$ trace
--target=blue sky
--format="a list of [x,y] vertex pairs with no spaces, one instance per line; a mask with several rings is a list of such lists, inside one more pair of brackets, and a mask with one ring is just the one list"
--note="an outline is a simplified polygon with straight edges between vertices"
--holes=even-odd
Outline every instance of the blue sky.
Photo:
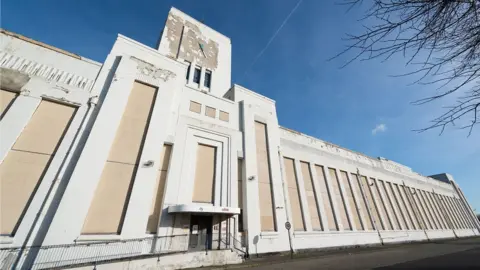
[[279,119],[281,125],[374,157],[381,156],[404,164],[425,175],[447,172],[453,175],[475,209],[480,210],[480,131],[477,127],[469,138],[465,131],[451,129],[439,137],[437,130],[419,134],[411,130],[426,126],[429,120],[441,112],[441,106],[450,105],[455,97],[448,97],[435,103],[422,106],[412,106],[410,102],[430,94],[435,90],[432,86],[409,85],[414,78],[394,78],[390,76],[407,72],[403,59],[398,57],[383,63],[379,61],[356,62],[343,69],[339,68],[347,59],[327,60],[345,47],[344,35],[362,28],[357,20],[361,15],[359,9],[346,13],[346,8],[330,1],[304,0],[298,7],[272,42],[252,67],[252,63],[299,1],[254,0],[232,1],[209,0],[197,1],[143,1],[107,1],[89,0],[75,1],[47,0],[43,1],[3,0],[1,7],[1,27],[101,62],[105,59],[118,33],[125,35],[149,46],[154,46],[164,25],[169,7],[174,6],[231,38],[232,42],[232,83],[237,83],[276,100]]

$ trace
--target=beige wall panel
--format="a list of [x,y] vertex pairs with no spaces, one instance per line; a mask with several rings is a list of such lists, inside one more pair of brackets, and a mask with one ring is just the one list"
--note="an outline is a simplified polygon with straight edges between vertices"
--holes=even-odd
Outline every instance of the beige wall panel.
[[450,208],[448,204],[447,197],[442,195],[440,195],[441,199],[440,201],[446,211],[447,219],[450,224],[451,228],[453,228],[457,229],[458,227],[456,222],[454,218]]
[[[273,210],[274,204],[272,198],[273,198],[269,159],[268,153],[267,132],[266,125],[262,123],[255,121],[255,132],[256,148],[258,177],[259,193],[260,204],[261,228],[262,231],[275,231],[274,208]],[[262,201],[268,201],[269,203],[265,205],[262,205]]]
[[147,130],[149,117],[154,101],[156,92],[156,88],[135,82],[131,92],[124,112],[108,157],[108,161],[113,161],[131,164],[138,164],[137,160],[141,154],[142,144]]
[[403,208],[405,212],[405,216],[408,220],[410,225],[410,230],[414,230],[418,229],[418,225],[409,203],[409,201],[405,192],[404,186],[400,185],[397,185],[399,195],[400,195],[402,207]]
[[0,166],[0,188],[1,192],[0,205],[0,230],[2,234],[13,234],[15,227],[20,221],[23,212],[27,210],[29,202],[34,195],[35,189],[40,182],[44,172],[48,167],[49,162],[61,141],[72,119],[76,109],[73,107],[43,100],[42,100],[36,110],[29,122],[6,157],[4,161]]
[[438,225],[440,229],[444,229],[446,228],[444,224],[441,216],[438,209],[436,204],[432,197],[431,193],[427,192],[425,193],[426,197],[426,198],[429,202],[433,211],[433,213],[437,221]]
[[289,158],[284,158],[285,170],[289,196],[291,209],[292,213],[292,217],[293,229],[296,231],[305,231],[304,220],[302,213],[302,210],[300,202],[300,196],[297,183],[297,178],[295,169],[294,164],[294,160]]
[[440,221],[439,220],[435,212],[433,205],[429,199],[428,194],[426,191],[422,191],[422,193],[424,200],[426,203],[429,210],[429,212],[433,221],[434,221],[435,226],[437,229],[441,229]]
[[463,227],[459,219],[455,209],[454,208],[452,202],[452,198],[448,196],[446,196],[446,201],[451,212],[452,218],[454,220],[457,229],[461,229]]
[[13,92],[0,89],[0,119],[3,118],[4,114],[8,111],[7,110],[11,105],[15,99],[18,95],[18,93]]
[[197,149],[197,158],[195,170],[195,178],[194,191],[192,201],[197,202],[213,203],[214,195],[215,165],[216,147],[200,144],[198,144]]
[[74,107],[63,105],[56,103],[43,100],[40,104],[27,125],[15,143],[12,149],[24,151],[33,152],[51,155],[53,154],[67,127],[75,111]]
[[463,206],[463,205],[459,199],[455,199],[456,204],[458,209],[459,209],[460,213],[463,218],[463,219],[465,222],[466,228],[475,228],[475,227],[470,218],[469,214],[468,214]]
[[131,183],[133,180],[136,169],[136,166],[127,164],[111,162],[106,162],[86,219],[82,230],[82,234],[120,234],[124,210],[127,204],[127,199]]
[[341,178],[345,191],[346,195],[346,199],[349,205],[352,216],[353,221],[352,221],[354,225],[357,230],[364,230],[360,221],[359,214],[359,212],[353,196],[352,189],[349,181],[347,172],[343,171],[340,171],[340,174]]
[[367,178],[365,176],[361,176],[361,184],[363,187],[364,192],[365,190],[365,194],[367,201],[367,203],[372,214],[372,219],[373,217],[374,222],[379,230],[384,230],[384,227],[381,221],[378,210],[377,205],[374,201],[374,199],[372,193],[371,187],[368,182]]
[[360,187],[360,180],[357,175],[352,173],[351,176],[352,183],[353,187],[352,187],[355,192],[357,195],[357,201],[360,205],[359,206],[359,212],[364,218],[364,226],[369,230],[374,230],[371,218],[369,214],[368,208],[367,204],[363,195],[363,193]]
[[468,227],[464,221],[455,202],[455,198],[451,197],[449,199],[451,203],[453,211],[455,212],[455,215],[458,221],[460,228],[464,228],[464,229]]
[[[324,169],[324,167],[319,165],[315,165],[315,169],[318,179],[319,183],[320,193],[321,199],[323,203],[328,224],[328,227],[330,231],[337,231],[338,229],[334,216],[333,212],[332,197],[328,190],[327,185]],[[327,226],[326,224],[325,227]]]
[[8,235],[12,234],[16,225],[21,217],[22,213],[26,208],[29,200],[32,196],[35,188],[40,181],[50,159],[49,155],[38,154],[20,151],[11,150],[3,162],[0,166],[0,228],[0,233]]
[[202,105],[199,103],[192,101],[190,101],[190,103],[189,110],[196,113],[201,113],[201,109]]
[[431,214],[431,210],[429,208],[421,190],[418,189],[416,190],[417,196],[420,202],[426,217],[429,222],[431,229],[437,229],[437,227],[433,219]]
[[399,228],[398,222],[393,211],[393,208],[391,202],[390,197],[388,193],[387,187],[384,181],[382,180],[378,180],[378,187],[382,190],[385,195],[383,203],[383,207],[389,210],[391,214],[391,219],[388,219],[388,215],[384,215],[388,230],[392,230],[395,226],[395,228]]
[[401,222],[400,224],[399,217],[395,214],[399,212],[398,211],[397,202],[394,195],[392,187],[390,182],[384,182],[385,188],[384,193],[386,197],[383,199],[385,199],[384,203],[386,208],[390,210],[391,216],[391,221],[394,229],[400,230],[404,227],[401,227]]
[[335,169],[331,168],[328,168],[332,185],[332,189],[337,203],[337,208],[339,212],[338,214],[341,220],[343,227],[344,230],[351,230],[351,226],[347,216],[345,201],[340,189],[340,184]]
[[427,215],[425,206],[421,198],[419,191],[413,188],[410,189],[415,193],[412,196],[414,199],[421,215],[423,222],[426,228],[427,229],[431,229],[433,228],[430,220]]
[[274,218],[272,208],[273,210],[273,203],[271,194],[271,185],[266,183],[258,183],[259,189],[259,201],[261,221],[261,231],[274,231],[275,227]]
[[[381,180],[375,181],[375,179],[371,178],[370,177],[370,181],[375,184],[374,185],[369,187],[370,188],[375,196],[376,197],[379,214],[384,218],[384,224],[386,224],[386,228],[387,230],[391,230],[393,229],[392,225],[397,225],[396,229],[397,227],[398,229],[398,223],[394,222],[398,222],[395,216],[395,214],[391,208],[391,201],[389,200],[388,193],[384,193],[386,197],[382,198],[380,195],[380,189],[382,188],[382,184],[384,184],[385,183]],[[390,209],[394,223],[392,224],[387,214],[387,209]]]
[[405,211],[403,207],[402,209],[402,204],[401,199],[399,196],[398,189],[398,185],[387,182],[391,191],[391,198],[393,206],[396,211],[397,215],[397,219],[403,230],[408,230],[407,221],[406,223],[405,216]]
[[305,162],[300,162],[304,184],[306,192],[307,199],[309,207],[309,211],[311,220],[312,230],[323,230],[322,226],[320,222],[320,218],[319,209],[316,200],[316,196],[315,192],[309,164]]
[[161,216],[162,206],[164,194],[164,189],[166,181],[171,153],[172,145],[164,145],[161,153],[160,160],[160,166],[157,178],[155,182],[152,203],[147,224],[146,233],[156,233]]
[[451,206],[450,201],[448,196],[443,196],[443,202],[448,211],[449,217],[451,222],[455,229],[460,229],[461,227],[458,221],[455,216],[455,212],[453,210]]
[[418,226],[418,229],[425,229],[427,228],[427,224],[425,222],[421,212],[415,199],[413,194],[412,193],[412,189],[406,186],[404,186],[406,196],[407,196],[409,203],[413,212],[414,219],[416,222]]
[[229,114],[228,112],[220,111],[219,114],[219,119],[226,122],[229,122]]
[[209,117],[214,118],[216,117],[216,109],[212,107],[206,106],[205,115]]

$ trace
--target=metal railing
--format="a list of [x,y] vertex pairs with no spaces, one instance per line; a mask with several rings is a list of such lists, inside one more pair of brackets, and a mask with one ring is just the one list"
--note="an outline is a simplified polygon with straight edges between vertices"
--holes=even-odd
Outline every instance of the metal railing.
[[147,257],[158,256],[165,253],[184,252],[188,250],[188,235],[174,235],[176,236],[158,237],[150,237],[113,241],[94,241],[60,245],[19,247],[7,248],[0,248],[0,269],[56,269],[84,265],[95,265],[99,263],[117,260],[132,259],[142,257]]
[[235,251],[244,258],[248,258],[248,254],[241,240],[237,239],[235,236],[230,233],[231,234],[225,235],[227,234],[222,234],[221,243],[225,245],[225,246],[233,251]]

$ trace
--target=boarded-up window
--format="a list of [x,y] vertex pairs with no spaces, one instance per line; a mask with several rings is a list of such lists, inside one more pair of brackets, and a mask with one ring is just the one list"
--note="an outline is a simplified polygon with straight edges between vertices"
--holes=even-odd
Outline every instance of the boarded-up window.
[[387,201],[389,202],[392,219],[392,223],[394,224],[394,229],[402,230],[404,224],[401,223],[399,213],[398,206],[392,186],[390,182],[385,182],[386,187],[386,191]]
[[153,87],[135,81],[130,94],[113,142],[93,199],[86,219],[82,231],[83,234],[120,234],[125,212],[128,205],[128,200],[138,166],[139,159],[143,148],[143,142],[147,132],[151,112],[153,108],[157,89]]
[[414,230],[418,229],[418,224],[414,214],[408,197],[405,191],[405,187],[401,185],[399,185],[398,188],[400,196],[402,199],[402,203],[407,215],[408,221],[410,222],[411,226],[410,230]]
[[[369,208],[372,214],[373,220],[375,225],[378,230],[384,230],[384,227],[382,221],[381,221],[379,212],[378,208],[378,204],[374,199],[372,192],[372,188],[368,182],[367,178],[365,176],[361,176],[361,183],[365,192],[366,197]],[[373,188],[376,189],[375,185]]]
[[413,188],[411,188],[414,193],[413,192],[413,197],[421,214],[423,221],[425,225],[426,229],[432,229],[433,227],[433,225],[431,223],[431,221],[427,214],[426,209],[426,207],[422,200],[421,195],[419,191]]
[[205,115],[209,117],[214,118],[216,117],[216,109],[212,107],[206,106]]
[[270,160],[268,152],[267,133],[267,129],[265,124],[255,121],[255,131],[256,147],[257,163],[258,177],[259,197],[260,207],[261,227],[261,231],[275,231],[275,223],[274,210],[272,186],[270,170]]
[[359,211],[360,215],[364,217],[364,226],[365,226],[367,230],[374,230],[371,218],[365,197],[361,188],[360,184],[360,180],[357,175],[352,173],[351,176],[351,181],[353,189],[356,195],[358,206]]
[[465,221],[467,227],[465,228],[473,228],[475,227],[474,224],[473,224],[470,216],[460,199],[455,199],[455,201],[460,212]]
[[456,214],[457,218],[459,221],[461,228],[468,228],[468,227],[465,220],[464,220],[460,210],[456,202],[456,199],[454,198],[449,199],[451,200],[452,206]]
[[299,193],[297,181],[297,177],[294,164],[294,160],[289,158],[284,158],[284,162],[287,184],[288,192],[292,214],[293,229],[296,231],[300,231],[305,230],[304,219],[302,213],[300,193]]
[[331,168],[329,168],[329,172],[332,185],[332,189],[334,196],[334,198],[336,198],[338,213],[336,213],[341,220],[343,227],[344,230],[351,230],[351,226],[347,215],[345,200],[340,188],[340,183],[335,169]]
[[433,211],[433,213],[436,219],[439,226],[439,229],[445,229],[445,226],[442,218],[440,214],[437,206],[435,202],[432,197],[431,193],[427,192],[425,192],[425,196],[428,201],[429,205],[430,204]]
[[425,199],[423,192],[421,190],[417,189],[417,193],[420,200],[424,209],[426,216],[429,221],[431,225],[431,229],[438,229],[436,222],[433,217],[430,207],[430,206]]
[[190,105],[189,109],[191,112],[200,113],[201,111],[201,104],[193,101],[190,101]]
[[404,219],[407,226],[407,229],[412,230],[416,227],[415,226],[412,219],[410,215],[410,209],[408,209],[405,199],[405,196],[403,192],[402,186],[395,184],[394,183],[394,187],[398,202]]
[[398,185],[390,183],[388,183],[388,185],[391,190],[392,200],[392,204],[396,213],[397,218],[402,230],[408,230],[408,228],[407,223],[405,219],[404,208],[402,208],[401,198],[399,196],[398,189]]
[[331,195],[329,191],[327,181],[325,176],[324,167],[319,165],[315,165],[315,170],[318,178],[320,191],[320,195],[322,200],[325,211],[328,224],[328,227],[330,231],[337,231],[338,229],[333,212],[332,196]]
[[437,194],[436,193],[432,193],[432,198],[436,205],[439,213],[442,219],[444,226],[445,229],[450,229],[451,227],[448,219],[448,215],[441,201],[441,197]]
[[449,218],[450,218],[456,230],[461,228],[461,226],[458,219],[457,218],[454,210],[451,204],[450,197],[446,196],[444,196],[444,200],[443,200],[445,205],[448,210],[449,214]]
[[29,202],[34,195],[35,191],[48,167],[71,121],[75,112],[75,108],[70,106],[42,100],[29,122],[24,129],[0,166],[0,233],[6,235],[13,235],[28,207]]
[[427,227],[418,204],[415,199],[413,194],[412,193],[412,189],[404,185],[404,189],[407,200],[412,210],[412,213],[417,225],[417,229],[426,229]]
[[322,226],[321,221],[319,209],[317,203],[317,199],[315,192],[313,180],[311,173],[309,164],[306,162],[300,162],[302,174],[304,182],[309,210],[311,220],[312,230],[323,230]]
[[370,178],[370,182],[371,182],[370,188],[372,192],[373,197],[377,206],[377,209],[379,214],[379,218],[382,219],[383,217],[383,220],[379,221],[379,223],[383,223],[383,226],[387,225],[385,228],[392,230],[392,225],[389,220],[386,211],[386,202],[382,201],[382,197],[380,195],[379,190],[380,192],[379,187],[374,178]]
[[346,194],[346,200],[348,203],[353,220],[353,224],[357,230],[363,230],[363,228],[360,219],[359,214],[356,203],[355,204],[355,199],[353,195],[352,189],[349,181],[347,172],[343,171],[341,171],[341,177],[344,188]]
[[393,184],[392,189],[393,187],[393,194],[398,204],[398,210],[400,210],[398,216],[402,225],[403,230],[410,230],[411,226],[412,226],[408,218],[407,208],[406,207],[397,184]]
[[0,120],[4,118],[3,117],[13,103],[18,94],[13,92],[0,89]]
[[387,227],[390,231],[391,230],[393,229],[392,224],[398,228],[398,222],[394,213],[389,194],[386,186],[383,180],[379,180],[379,187],[382,191],[384,195],[384,199],[383,201],[384,207],[391,213],[390,218],[389,220],[387,216],[383,216],[386,218]]
[[198,144],[197,149],[197,154],[195,172],[195,176],[194,189],[192,201],[194,202],[213,203],[214,199],[215,168],[216,156],[216,147],[202,144]]
[[164,190],[169,166],[170,158],[172,147],[171,145],[164,145],[161,153],[159,170],[154,187],[154,194],[147,224],[146,232],[153,234],[157,232],[158,227],[161,216],[162,210],[162,206],[164,194]]
[[446,215],[447,221],[449,224],[449,228],[453,229],[457,229],[458,227],[454,218],[453,217],[452,209],[450,207],[447,200],[447,198],[448,197],[439,195],[440,197],[440,204],[444,207]]
[[229,122],[229,114],[228,112],[220,111],[219,114],[219,119],[222,121]]

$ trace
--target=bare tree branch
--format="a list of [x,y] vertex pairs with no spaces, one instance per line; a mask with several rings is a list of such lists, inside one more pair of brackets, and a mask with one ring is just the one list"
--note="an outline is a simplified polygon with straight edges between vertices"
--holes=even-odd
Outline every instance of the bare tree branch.
[[[369,6],[362,19],[364,31],[359,34],[347,36],[348,47],[332,58],[336,58],[351,51],[356,53],[343,67],[357,60],[364,61],[379,58],[387,62],[393,55],[402,54],[407,60],[406,65],[421,65],[413,71],[399,76],[420,76],[413,83],[441,85],[436,89],[437,93],[413,102],[413,104],[419,105],[443,98],[456,92],[460,93],[454,105],[444,108],[445,112],[433,120],[430,125],[417,131],[421,132],[433,129],[440,129],[441,135],[447,126],[455,126],[456,122],[465,123],[459,129],[467,129],[470,135],[478,121],[478,110],[480,110],[480,0],[370,0]],[[362,0],[346,0],[341,3],[347,5],[349,10],[364,4]]]

